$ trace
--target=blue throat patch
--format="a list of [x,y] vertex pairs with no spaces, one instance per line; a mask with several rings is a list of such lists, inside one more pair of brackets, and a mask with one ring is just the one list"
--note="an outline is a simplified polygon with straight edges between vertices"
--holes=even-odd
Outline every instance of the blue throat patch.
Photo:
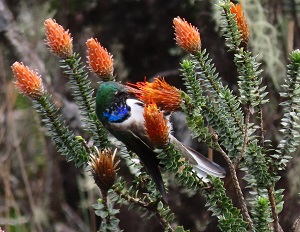
[[107,118],[109,122],[120,122],[127,118],[129,116],[128,112],[130,111],[130,107],[126,105],[122,105],[122,106],[117,107],[113,109],[107,110],[103,113],[103,116]]

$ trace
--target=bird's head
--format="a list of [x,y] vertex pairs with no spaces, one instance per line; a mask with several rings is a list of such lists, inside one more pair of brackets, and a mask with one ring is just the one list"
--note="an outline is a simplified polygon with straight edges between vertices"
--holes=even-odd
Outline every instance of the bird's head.
[[101,84],[97,92],[96,99],[96,113],[99,120],[104,123],[109,122],[119,122],[125,119],[128,115],[130,110],[130,106],[127,106],[126,101],[129,96],[127,89],[127,87],[123,85],[116,82],[111,81],[109,82],[105,82]]

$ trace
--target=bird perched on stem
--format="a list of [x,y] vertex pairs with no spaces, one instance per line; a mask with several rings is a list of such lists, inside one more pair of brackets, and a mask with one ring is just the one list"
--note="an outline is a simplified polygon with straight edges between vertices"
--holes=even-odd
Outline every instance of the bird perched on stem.
[[[166,201],[166,194],[162,178],[159,167],[159,161],[154,151],[155,145],[147,133],[147,130],[145,124],[145,103],[137,99],[135,94],[132,94],[131,87],[123,85],[116,82],[110,81],[108,82],[103,82],[99,87],[96,98],[96,113],[98,118],[110,133],[127,146],[127,148],[134,152],[138,155],[146,170],[152,178],[163,197]],[[223,177],[225,173],[223,168],[217,164],[209,160],[201,154],[179,142],[175,137],[171,135],[170,131],[171,125],[167,126],[168,130],[167,142],[172,143],[176,149],[178,149],[194,168],[200,178],[206,179],[207,174],[214,176]]]

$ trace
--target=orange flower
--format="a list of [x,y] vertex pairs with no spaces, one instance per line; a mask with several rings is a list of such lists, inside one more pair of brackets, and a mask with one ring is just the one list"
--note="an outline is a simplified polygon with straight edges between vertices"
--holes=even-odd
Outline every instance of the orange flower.
[[156,104],[153,102],[144,106],[144,117],[145,121],[144,123],[147,133],[148,136],[153,143],[156,147],[162,147],[166,145],[169,141],[168,142],[169,130],[168,121],[164,116],[162,112],[158,109]]
[[231,3],[230,13],[235,15],[235,19],[240,33],[241,33],[242,37],[242,43],[243,45],[247,45],[249,40],[250,34],[248,25],[243,12],[242,10],[242,6],[239,4],[234,5],[236,4]]
[[181,95],[181,91],[175,87],[168,84],[164,79],[165,78],[160,78],[156,77],[152,83],[147,82],[146,80],[143,82],[138,82],[135,84],[128,83],[128,85],[136,88],[129,88],[129,91],[133,93],[142,101],[147,104],[151,103],[152,100],[156,103],[158,107],[169,112],[174,111],[180,110],[182,101]]
[[115,180],[115,176],[118,169],[117,167],[119,163],[119,161],[118,160],[115,164],[114,160],[117,150],[116,148],[113,154],[112,154],[111,150],[107,149],[103,150],[105,151],[100,151],[95,147],[96,151],[95,154],[92,154],[90,160],[89,165],[91,168],[91,172],[95,181],[97,185],[101,190],[102,191],[107,192],[113,185]]
[[184,19],[182,19],[179,17],[175,18],[174,18],[173,22],[175,31],[175,33],[176,38],[175,39],[178,45],[185,50],[191,53],[193,53],[197,52],[201,50],[201,43],[200,34],[197,28],[193,26]]
[[31,71],[26,65],[25,67],[23,63],[15,62],[11,67],[15,77],[16,77],[16,81],[14,82],[16,86],[20,91],[20,92],[29,97],[33,99],[38,99],[43,95],[44,91],[41,77],[37,74],[39,73]]
[[73,47],[72,40],[73,40],[68,30],[66,32],[64,29],[61,25],[57,24],[55,20],[50,18],[44,22],[46,38],[46,43],[49,47],[51,51],[59,57],[62,58],[66,58],[70,57],[73,53]]
[[97,41],[97,39],[92,38],[87,40],[86,44],[88,48],[87,52],[88,56],[87,55],[89,65],[92,71],[101,77],[105,80],[112,80],[113,78],[113,62],[112,55],[110,55],[106,49]]

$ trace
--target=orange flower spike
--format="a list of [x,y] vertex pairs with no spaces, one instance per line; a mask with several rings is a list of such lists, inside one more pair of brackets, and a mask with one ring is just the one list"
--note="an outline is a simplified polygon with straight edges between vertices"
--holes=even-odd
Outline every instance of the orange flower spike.
[[185,50],[193,54],[201,50],[201,43],[200,34],[197,28],[193,26],[184,19],[182,19],[179,17],[175,18],[174,17],[173,23],[175,31],[175,39],[178,45]]
[[155,78],[152,84],[152,89],[154,89],[152,96],[151,96],[156,104],[164,110],[169,111],[176,111],[181,109],[182,98],[181,97],[181,91],[175,87],[168,84],[164,79],[165,78]]
[[113,62],[112,55],[102,46],[101,45],[97,40],[97,39],[92,38],[87,40],[86,44],[88,48],[87,53],[88,62],[90,67],[92,71],[101,77],[106,80],[112,80],[113,78],[113,70],[114,70],[113,66]]
[[168,139],[169,135],[169,131],[168,120],[164,118],[163,112],[158,109],[156,104],[152,102],[144,107],[144,117],[145,121],[144,123],[146,130],[148,136],[154,145],[155,146],[160,148],[165,146],[169,141]]
[[118,167],[119,161],[116,162],[114,161],[117,150],[115,149],[114,153],[112,154],[111,150],[107,149],[103,151],[99,151],[95,146],[96,151],[94,155],[93,153],[89,162],[89,166],[91,167],[91,172],[95,181],[97,185],[101,190],[102,191],[107,192],[113,185],[115,181],[115,177],[117,170],[118,172]]
[[147,104],[151,103],[150,99],[154,101],[157,105],[159,107],[163,110],[170,112],[175,111],[177,111],[181,109],[182,98],[181,97],[181,91],[175,87],[168,84],[164,79],[165,78],[155,78],[153,82],[151,83],[150,83],[146,81],[142,82],[138,82],[135,84],[128,84],[136,89],[130,87],[129,91],[133,93],[142,101]]
[[234,5],[236,4],[231,3],[230,13],[235,15],[235,19],[239,30],[242,35],[242,42],[245,46],[246,45],[248,44],[250,35],[249,28],[248,24],[246,20],[242,9],[242,5],[238,4]]
[[52,52],[56,55],[61,58],[69,58],[73,53],[73,45],[72,40],[73,40],[68,30],[66,32],[63,27],[57,23],[54,19],[49,18],[44,22],[46,38],[46,43],[49,47],[51,51]]
[[24,95],[36,100],[40,98],[43,95],[44,91],[41,77],[39,76],[37,72],[34,72],[22,63],[18,62],[15,62],[11,67],[15,77],[16,77],[15,85],[20,91],[20,92],[24,94]]

